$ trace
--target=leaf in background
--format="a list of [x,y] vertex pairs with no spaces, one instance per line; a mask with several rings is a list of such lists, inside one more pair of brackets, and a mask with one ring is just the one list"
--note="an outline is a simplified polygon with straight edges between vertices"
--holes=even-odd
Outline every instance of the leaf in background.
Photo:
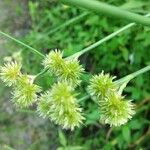
[[140,121],[136,119],[137,120],[132,120],[129,125],[131,129],[140,129],[141,128],[143,123]]
[[148,4],[145,2],[133,0],[132,0],[128,1],[128,2],[123,4],[121,7],[126,9],[130,9],[128,10],[133,9],[138,8],[138,9]]
[[96,122],[97,122],[97,119],[98,121],[100,116],[98,110],[96,109],[97,110],[92,110],[92,112],[87,115],[87,119],[85,124],[87,125],[92,124]]
[[130,142],[131,138],[131,135],[129,127],[126,125],[124,126],[123,126],[122,130],[122,134],[124,138],[124,139],[126,142]]
[[61,145],[66,146],[67,145],[67,141],[65,136],[63,132],[60,130],[59,131],[59,140],[61,144]]

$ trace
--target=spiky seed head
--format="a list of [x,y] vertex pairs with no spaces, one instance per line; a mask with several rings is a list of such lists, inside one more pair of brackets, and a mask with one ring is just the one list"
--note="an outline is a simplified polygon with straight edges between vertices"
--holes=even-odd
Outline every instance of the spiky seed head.
[[83,67],[80,65],[78,60],[77,59],[73,59],[71,60],[67,60],[66,59],[65,64],[62,69],[58,77],[60,81],[66,81],[73,86],[75,86],[79,85],[81,81],[80,79],[81,75],[84,71]]
[[56,74],[54,75],[58,75],[60,71],[61,69],[62,71],[62,67],[64,64],[65,63],[62,57],[63,57],[63,53],[62,52],[58,50],[53,50],[55,51],[51,51],[48,55],[47,54],[43,62],[44,67],[49,69],[51,73]]
[[9,63],[5,63],[3,67],[0,67],[0,74],[2,81],[6,83],[7,86],[11,86],[16,83],[16,82],[18,78],[21,73],[20,71],[21,69],[21,65],[16,62],[7,62]]
[[104,74],[103,70],[102,73],[98,75],[94,75],[90,80],[90,84],[88,88],[91,95],[94,96],[100,97],[104,97],[111,91],[115,91],[116,89],[116,87],[113,81],[113,79],[116,77],[112,77],[108,74]]
[[73,94],[73,90],[71,86],[69,86],[67,82],[58,82],[58,83],[53,85],[52,90],[47,93],[41,96],[38,106],[38,112],[39,112],[41,116],[45,117],[46,116],[48,117],[57,124],[62,126],[65,129],[69,129],[73,130],[75,127],[79,127],[82,122],[84,119],[84,117],[82,115],[82,110],[79,106],[75,97],[75,94]]
[[80,65],[78,60],[77,59],[73,59],[69,60],[61,58],[63,57],[63,54],[58,50],[54,50],[56,51],[52,51],[48,54],[43,62],[44,66],[50,70],[50,72],[57,76],[58,80],[61,81],[66,81],[70,83],[70,84],[74,86],[79,85],[81,81],[79,80],[81,79],[79,79],[81,75],[84,70],[82,66]]
[[18,107],[22,108],[24,107],[28,107],[32,105],[36,100],[37,102],[37,93],[41,91],[40,87],[34,84],[33,83],[30,77],[26,75],[21,75],[23,76],[20,76],[15,87],[14,86],[14,91],[12,93],[13,95],[12,100],[14,104]]
[[50,92],[46,92],[43,94],[41,94],[40,98],[39,98],[37,107],[37,111],[40,116],[44,118],[48,118],[50,116],[51,110],[51,104],[50,99],[51,101],[51,96]]
[[135,113],[134,108],[134,104],[130,101],[125,100],[124,97],[123,97],[116,93],[111,93],[110,95],[109,93],[109,97],[108,95],[104,100],[100,100],[99,104],[100,108],[99,107],[101,115],[100,117],[100,121],[107,124],[110,124],[110,126],[119,126],[126,123],[128,120],[132,118],[132,117]]

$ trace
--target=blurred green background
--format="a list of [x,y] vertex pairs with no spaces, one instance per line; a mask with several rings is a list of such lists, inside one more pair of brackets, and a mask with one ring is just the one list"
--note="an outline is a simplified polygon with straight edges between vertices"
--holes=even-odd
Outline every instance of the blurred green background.
[[[111,128],[107,125],[99,124],[99,115],[97,110],[97,106],[90,98],[80,103],[84,109],[87,119],[84,126],[72,132],[68,131],[62,130],[48,120],[40,118],[33,110],[17,110],[12,104],[11,100],[10,88],[5,87],[3,83],[0,80],[0,150],[83,150],[124,150],[128,149],[139,150],[150,150],[150,72],[148,72],[131,81],[124,92],[128,99],[132,99],[137,106],[136,109],[136,114],[131,121],[120,127]],[[63,5],[59,1],[53,0],[0,0],[0,30],[10,34],[20,40],[46,54],[53,48],[58,48],[64,51],[66,57],[77,52],[115,31],[128,23],[127,21],[112,18],[101,15],[97,15],[86,10]],[[103,70],[117,76],[118,79],[150,64],[150,28],[139,25],[128,30],[98,47],[80,57],[81,63],[90,74],[99,73]],[[5,60],[11,59],[5,56],[10,56],[17,57],[21,55],[23,63],[23,68],[27,73],[34,74],[38,73],[42,69],[41,58],[34,54],[29,50],[11,41],[4,37],[0,36],[0,61],[1,65]],[[112,4],[143,15],[150,12],[150,4],[149,0],[107,0],[107,3]],[[49,88],[51,84],[51,78],[46,74],[38,83],[45,89]],[[62,25],[72,19],[77,17],[80,16],[80,18],[64,27]],[[81,92],[81,96],[86,94],[84,90],[84,83],[81,88],[77,90]]]

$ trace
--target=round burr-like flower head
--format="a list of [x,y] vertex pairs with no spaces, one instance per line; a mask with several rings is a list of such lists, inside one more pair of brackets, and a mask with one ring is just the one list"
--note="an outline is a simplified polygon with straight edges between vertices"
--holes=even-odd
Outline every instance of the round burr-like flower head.
[[80,79],[81,75],[84,71],[83,67],[80,65],[78,60],[77,59],[73,59],[71,60],[67,60],[65,61],[65,65],[63,67],[61,72],[59,73],[61,73],[58,78],[59,78],[60,81],[66,81],[73,86],[79,85],[81,81]]
[[47,92],[46,92],[43,94],[41,94],[40,98],[39,98],[37,107],[37,111],[40,116],[44,118],[49,118],[50,117],[51,109],[51,94],[50,93],[52,92],[49,91]]
[[81,81],[80,80],[81,75],[84,70],[82,66],[80,65],[78,60],[76,59],[65,59],[61,58],[63,57],[61,52],[58,50],[54,50],[56,51],[52,51],[48,54],[43,62],[44,66],[50,70],[50,72],[54,74],[58,79],[58,81],[66,81],[72,85],[72,86],[76,86],[80,84]]
[[113,81],[113,79],[116,77],[112,77],[108,74],[104,74],[104,72],[100,73],[102,74],[96,75],[95,75],[91,78],[89,87],[89,91],[92,96],[103,97],[104,97],[111,91],[115,91],[116,89],[116,87]]
[[64,66],[65,61],[64,61],[62,57],[63,57],[62,51],[61,53],[59,50],[54,50],[56,51],[52,51],[47,55],[46,56],[43,62],[44,67],[49,69],[51,73],[56,74],[54,75],[59,75],[61,70],[62,70],[62,66]]
[[21,69],[21,65],[16,62],[9,62],[3,65],[5,66],[1,67],[0,68],[0,74],[2,81],[6,83],[7,86],[11,86],[16,83],[16,82],[18,78],[21,73],[20,71]]
[[132,118],[132,117],[135,113],[134,108],[134,103],[133,105],[131,101],[129,101],[125,100],[124,97],[121,96],[115,93],[112,93],[103,100],[100,100],[99,104],[100,108],[99,107],[101,115],[100,118],[101,121],[107,124],[110,124],[110,126],[119,126],[126,123],[128,120]]
[[38,108],[37,108],[40,115],[44,117],[48,117],[57,124],[62,126],[65,129],[69,129],[74,130],[75,127],[79,127],[82,122],[83,119],[84,121],[84,117],[82,115],[82,110],[79,106],[75,97],[75,94],[73,94],[73,90],[71,86],[69,86],[67,82],[58,82],[58,83],[53,85],[52,90],[42,95],[40,99],[38,104]]
[[23,75],[21,76],[20,76],[15,87],[14,86],[13,96],[12,100],[16,106],[21,108],[25,107],[29,107],[30,106],[36,101],[37,101],[37,93],[41,91],[40,87],[34,84],[33,83],[27,75]]

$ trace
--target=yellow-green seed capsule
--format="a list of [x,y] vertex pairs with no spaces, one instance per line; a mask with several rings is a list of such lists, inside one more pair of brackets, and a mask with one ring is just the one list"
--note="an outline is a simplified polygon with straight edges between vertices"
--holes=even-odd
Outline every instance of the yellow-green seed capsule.
[[73,90],[71,86],[69,86],[67,82],[59,82],[56,84],[54,84],[51,90],[43,95],[41,97],[38,104],[38,108],[37,108],[40,115],[44,117],[48,117],[57,124],[62,126],[65,129],[69,129],[74,130],[75,127],[79,127],[82,122],[84,119],[84,117],[82,115],[82,110],[79,106],[76,99],[74,93],[73,95]]
[[13,95],[12,100],[14,104],[18,107],[22,108],[24,107],[28,107],[32,105],[33,103],[37,101],[37,93],[41,91],[40,87],[34,84],[33,83],[29,76],[25,75],[21,75],[23,76],[20,76],[15,87],[14,86],[14,91],[12,93]]
[[56,51],[52,51],[47,55],[46,56],[43,62],[44,67],[49,69],[51,73],[55,74],[57,76],[59,75],[62,69],[62,66],[63,68],[65,62],[62,57],[63,57],[63,53],[58,50],[54,50]]
[[80,65],[78,60],[77,59],[73,59],[71,60],[67,60],[65,61],[65,65],[63,67],[61,73],[58,78],[60,81],[67,81],[70,85],[74,86],[79,85],[81,81],[80,78],[82,74],[84,71],[83,67]]
[[100,100],[99,102],[100,116],[100,121],[107,124],[110,124],[110,126],[119,126],[126,123],[128,120],[132,118],[132,117],[135,113],[134,108],[134,104],[130,101],[125,100],[124,97],[121,96],[116,93],[112,93],[108,95],[104,100]]
[[21,65],[16,62],[9,62],[3,65],[5,66],[1,67],[0,68],[0,74],[2,81],[6,83],[7,86],[11,86],[16,83],[16,82],[18,78],[21,73],[20,71],[21,69]]
[[81,74],[82,74],[84,70],[82,66],[80,65],[78,60],[76,59],[65,59],[61,58],[63,57],[62,53],[58,50],[54,50],[56,51],[52,51],[48,54],[43,62],[43,63],[46,69],[47,67],[51,73],[52,73],[57,77],[58,81],[65,81],[69,83],[71,85],[75,87],[76,86],[80,84],[81,80],[80,81]]
[[109,92],[117,90],[116,89],[116,87],[113,81],[113,79],[116,77],[112,77],[108,74],[104,74],[104,72],[102,72],[102,73],[98,75],[94,75],[90,80],[90,84],[88,89],[89,89],[90,94],[93,96],[102,97],[100,98],[107,96],[105,95],[109,94]]

